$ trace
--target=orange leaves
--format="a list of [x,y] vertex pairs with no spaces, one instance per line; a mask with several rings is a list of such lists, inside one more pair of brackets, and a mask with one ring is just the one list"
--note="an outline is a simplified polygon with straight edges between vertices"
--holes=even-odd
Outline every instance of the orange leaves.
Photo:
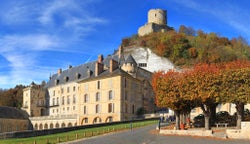
[[239,101],[245,103],[250,101],[250,61],[236,61],[220,64],[198,64],[193,67],[193,69],[186,70],[182,72],[170,71],[166,73],[162,72],[158,72],[154,74],[153,79],[153,87],[156,94],[156,104],[161,107],[169,107],[174,110],[183,107],[183,103],[187,101],[193,103],[193,106],[200,103],[207,105],[214,103],[234,102]]

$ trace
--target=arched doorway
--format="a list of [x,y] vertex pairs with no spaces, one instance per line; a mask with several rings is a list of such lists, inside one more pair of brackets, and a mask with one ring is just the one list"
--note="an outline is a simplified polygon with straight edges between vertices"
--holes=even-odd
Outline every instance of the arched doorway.
[[65,127],[65,123],[62,123],[61,126],[61,128],[64,128]]
[[35,130],[38,130],[38,124],[35,124]]
[[101,123],[102,121],[100,117],[96,117],[95,119],[94,117],[93,124]]
[[113,122],[113,118],[114,117],[111,116],[107,117],[107,118],[105,122]]
[[81,125],[88,124],[88,118],[86,117],[82,119]]
[[68,123],[68,127],[72,127],[72,123]]
[[46,123],[45,122],[44,129],[48,129],[48,124]]
[[50,129],[53,129],[54,127],[52,122],[50,125]]
[[39,126],[39,130],[42,130],[43,129],[43,125],[41,123]]
[[59,124],[57,122],[55,126],[57,128],[59,128]]

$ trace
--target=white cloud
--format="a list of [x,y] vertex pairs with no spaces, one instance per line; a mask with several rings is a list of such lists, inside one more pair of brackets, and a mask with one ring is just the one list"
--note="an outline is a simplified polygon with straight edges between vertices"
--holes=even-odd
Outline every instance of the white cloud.
[[[89,35],[93,31],[95,31],[97,24],[104,24],[108,22],[107,20],[94,15],[96,13],[89,10],[88,6],[100,0],[83,0],[85,1],[77,0],[54,0],[52,1],[43,1],[39,2],[35,1],[12,1],[14,2],[6,1],[5,5],[0,5],[0,25],[5,27],[7,33],[1,33],[0,38],[0,57],[5,58],[5,63],[0,63],[1,69],[5,69],[5,71],[0,71],[0,88],[5,88],[12,87],[19,83],[24,84],[28,84],[32,81],[48,80],[49,73],[57,70],[51,65],[55,65],[60,68],[65,62],[56,59],[56,55],[49,53],[52,52],[70,52],[77,53],[86,51],[81,47],[67,47],[75,42],[79,42],[83,43],[83,36]],[[41,62],[41,59],[44,60],[48,57],[51,62]],[[43,54],[47,56],[46,58],[42,58]],[[56,61],[60,61],[60,63],[53,64]],[[48,65],[46,67],[40,65]],[[13,31],[8,31],[9,28]]]

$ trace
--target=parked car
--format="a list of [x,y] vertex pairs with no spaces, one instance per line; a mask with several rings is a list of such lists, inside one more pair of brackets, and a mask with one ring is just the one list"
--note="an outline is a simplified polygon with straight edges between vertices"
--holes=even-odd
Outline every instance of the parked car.
[[221,111],[217,113],[216,112],[216,116],[215,123],[227,123],[229,127],[230,126],[235,126],[236,124],[236,119],[235,115],[231,115],[226,111]]
[[196,118],[195,116],[193,120],[195,121],[191,124],[195,127],[204,127],[205,126],[205,122],[204,115],[202,114],[197,115]]

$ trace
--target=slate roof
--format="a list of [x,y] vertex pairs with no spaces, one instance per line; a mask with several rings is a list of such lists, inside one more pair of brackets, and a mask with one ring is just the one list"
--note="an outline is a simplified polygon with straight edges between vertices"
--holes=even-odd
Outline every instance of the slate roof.
[[[77,81],[86,79],[91,77],[95,77],[95,65],[96,61],[92,61],[75,67],[72,67],[68,69],[62,71],[61,74],[55,73],[57,74],[52,75],[46,86],[47,88],[52,87],[56,85],[59,85],[64,84],[70,82],[77,82]],[[105,67],[109,68],[109,63],[111,58],[112,59],[116,61],[118,61],[118,55],[110,55],[105,58],[104,58],[102,63],[103,63]],[[100,76],[105,74],[109,74],[110,73],[109,70],[105,70],[104,72],[99,75]],[[89,77],[88,71],[92,72],[91,73],[91,75]]]
[[125,61],[125,63],[130,63],[137,64],[135,60],[134,59],[131,54],[130,54]]
[[28,115],[25,111],[17,109],[17,108],[2,106],[0,106],[0,118],[13,119],[21,119],[28,120]]

